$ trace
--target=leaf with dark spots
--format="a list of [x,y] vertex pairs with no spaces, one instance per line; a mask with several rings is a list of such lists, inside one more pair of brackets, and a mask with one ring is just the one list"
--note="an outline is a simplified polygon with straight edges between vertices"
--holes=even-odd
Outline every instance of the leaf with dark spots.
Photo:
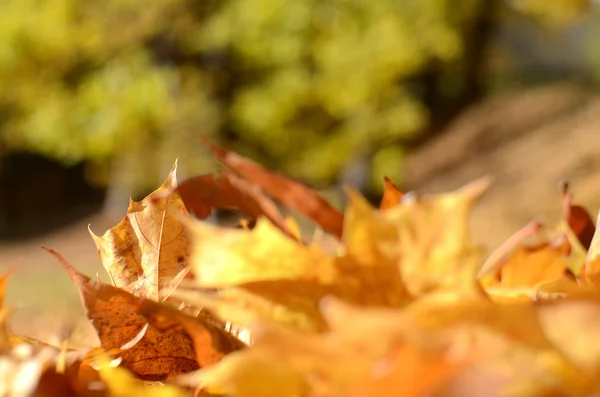
[[216,146],[205,139],[205,143],[217,158],[244,178],[258,185],[272,196],[290,209],[300,212],[318,224],[327,232],[338,238],[342,236],[343,222],[343,214],[336,209],[314,190],[307,186],[282,175],[268,171],[256,163],[239,155]]
[[[170,306],[160,305],[150,301],[146,300],[140,303],[140,313],[144,315],[157,329],[164,331],[171,329],[183,328],[192,339],[196,349],[196,360],[200,367],[210,366],[218,361],[227,353],[242,349],[247,346],[234,336],[224,331],[219,327],[208,322],[203,322],[198,318],[186,314]],[[206,346],[211,346],[207,350]]]
[[[142,380],[167,381],[178,375],[198,369],[199,367],[196,357],[201,355],[208,358],[202,361],[202,365],[212,365],[230,351],[217,351],[211,336],[217,331],[211,326],[191,317],[187,319],[187,323],[197,322],[196,332],[204,327],[207,337],[199,344],[200,339],[187,333],[184,325],[173,318],[171,307],[166,304],[137,297],[123,290],[90,278],[82,274],[70,265],[57,253],[49,248],[45,248],[59,261],[77,287],[87,316],[96,330],[103,348],[108,351],[118,351],[123,365],[136,374]],[[169,319],[171,327],[165,327],[157,322],[158,318]],[[176,317],[180,320],[189,316],[182,313]],[[141,339],[139,335],[145,326],[147,328]],[[139,338],[138,343],[130,343],[135,337]],[[198,348],[199,354],[195,353]]]
[[191,277],[185,266],[190,244],[189,237],[178,216],[188,213],[182,200],[174,189],[177,185],[176,173],[177,165],[176,162],[167,179],[163,185],[139,202],[130,201],[127,213],[120,223],[108,230],[102,236],[97,236],[89,230],[94,241],[103,265],[110,278],[112,285],[142,298],[147,298],[161,302],[167,300],[173,290],[184,277]]

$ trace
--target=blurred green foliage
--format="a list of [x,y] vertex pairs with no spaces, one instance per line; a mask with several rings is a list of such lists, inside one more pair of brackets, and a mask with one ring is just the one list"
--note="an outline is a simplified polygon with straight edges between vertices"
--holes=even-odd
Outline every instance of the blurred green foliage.
[[[154,167],[160,152],[171,160],[177,156],[195,160],[189,166],[200,172],[207,162],[199,149],[200,135],[206,135],[269,166],[319,185],[329,184],[357,151],[367,151],[373,158],[372,172],[378,183],[382,173],[398,178],[402,159],[402,141],[425,129],[432,112],[419,85],[422,73],[435,65],[452,85],[465,84],[465,59],[471,56],[464,44],[478,32],[474,28],[482,18],[490,18],[485,7],[491,0],[159,0],[144,3],[131,0],[22,0],[0,2],[0,124],[2,143],[7,149],[24,148],[72,163],[87,159],[102,168],[113,157],[139,155],[142,170]],[[587,0],[527,0],[510,2],[522,11],[556,19],[569,18],[585,10]]]

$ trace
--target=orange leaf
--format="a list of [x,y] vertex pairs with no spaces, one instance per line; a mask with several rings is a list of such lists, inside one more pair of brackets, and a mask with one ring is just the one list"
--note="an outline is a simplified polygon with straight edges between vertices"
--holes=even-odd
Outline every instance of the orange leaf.
[[404,194],[388,177],[384,177],[384,193],[379,206],[380,210],[383,210],[394,207],[400,204],[404,195]]
[[448,360],[441,353],[425,351],[409,344],[402,344],[385,363],[388,368],[385,374],[378,376],[373,376],[371,380],[355,387],[348,393],[346,397],[369,397],[373,396],[384,397],[419,397],[432,392],[460,368],[461,363]]
[[566,266],[564,259],[568,254],[568,248],[565,243],[558,245],[551,245],[546,243],[535,246],[520,246],[516,250],[499,269],[499,283],[504,287],[510,288],[523,287],[534,287],[539,284],[552,281],[570,273]]
[[7,283],[9,277],[13,274],[17,267],[17,265],[13,265],[1,276],[0,277],[0,309],[4,308],[4,299],[6,291]]
[[269,194],[286,206],[305,215],[314,221],[326,231],[339,238],[342,234],[343,214],[332,206],[314,190],[302,184],[287,177],[268,171],[252,161],[234,153],[215,146],[205,139],[205,143],[217,158],[244,178],[258,185]]
[[[192,339],[180,322],[172,320],[171,307],[157,302],[138,298],[127,292],[83,275],[70,265],[57,253],[49,248],[45,248],[59,261],[77,287],[88,318],[96,329],[103,348],[109,352],[117,349],[124,365],[141,379],[159,381],[169,380],[178,375],[198,369],[196,349],[211,360],[202,361],[203,366],[213,364],[230,351],[218,351],[216,347],[221,346],[211,338],[205,338],[202,344],[195,347]],[[208,334],[213,335],[210,331],[216,332],[214,328],[190,317],[188,321],[198,321],[199,326],[206,327]],[[169,326],[160,323],[157,318],[165,319]],[[137,343],[131,343],[135,338],[139,339]],[[182,312],[179,319],[186,316]],[[152,312],[153,316],[145,315]]]

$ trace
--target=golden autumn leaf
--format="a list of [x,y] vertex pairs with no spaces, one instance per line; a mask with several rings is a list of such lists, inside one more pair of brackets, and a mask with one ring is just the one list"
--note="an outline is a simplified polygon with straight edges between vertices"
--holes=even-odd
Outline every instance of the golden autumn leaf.
[[201,286],[214,288],[234,285],[250,281],[280,279],[319,279],[330,280],[336,275],[331,259],[317,246],[306,247],[285,235],[281,231],[265,218],[259,218],[254,229],[229,229],[191,219],[185,223],[193,239],[190,262],[196,280]]
[[[188,293],[185,298],[215,310],[220,316],[234,322],[241,320],[233,315],[247,316],[238,308],[242,308],[264,319],[272,318],[297,328],[307,330],[323,330],[324,324],[318,310],[318,302],[327,295],[332,295],[354,303],[370,306],[377,305],[401,307],[413,299],[408,290],[417,287],[414,293],[421,294],[437,288],[477,297],[483,296],[474,278],[479,258],[477,249],[469,245],[465,229],[470,206],[484,188],[482,181],[451,194],[421,198],[416,202],[408,202],[384,212],[371,207],[359,194],[349,190],[350,201],[345,216],[346,221],[342,241],[346,250],[331,257],[315,246],[305,247],[288,238],[266,220],[260,220],[254,230],[226,230],[199,221],[188,222],[193,237],[194,247],[191,262],[197,282],[201,288],[222,288],[215,295],[198,294],[195,299]],[[441,231],[437,232],[439,224],[443,225]]]
[[195,386],[200,385],[203,390],[215,395],[223,395],[241,397],[306,397],[309,389],[305,381],[300,374],[284,365],[279,365],[262,357],[258,354],[243,352],[229,354],[218,365],[182,376],[177,382],[187,385]]
[[[553,395],[582,395],[593,390],[595,383],[559,351],[545,335],[545,330],[537,317],[537,308],[529,304],[500,305],[484,300],[458,304],[429,305],[429,310],[387,309],[350,306],[330,298],[323,313],[330,330],[320,334],[304,333],[258,320],[249,325],[255,339],[251,348],[235,353],[214,366],[184,376],[185,384],[202,385],[207,389],[240,397],[261,396],[262,385],[270,377],[277,377],[266,388],[270,397],[273,384],[278,384],[282,395],[299,395],[303,382],[309,386],[311,396],[328,397],[382,395],[414,396],[426,391],[433,393],[439,388],[442,396],[464,396],[475,390],[475,395],[482,396],[511,391],[508,395],[546,396]],[[259,368],[255,374],[251,369],[255,366]],[[477,379],[488,379],[483,384]]]
[[120,223],[99,237],[89,230],[94,240],[103,265],[109,275],[113,285],[139,297],[160,301],[165,300],[180,281],[186,276],[188,269],[189,236],[178,218],[187,211],[178,193],[172,190],[177,186],[176,175],[177,164],[176,162],[167,179],[163,185],[140,202],[131,201],[126,215]]
[[[223,345],[215,343],[213,335],[225,332],[211,325],[192,318],[188,318],[189,322],[198,321],[198,327],[204,327],[204,338],[192,337],[180,320],[174,320],[170,306],[135,296],[123,290],[90,278],[80,273],[55,252],[47,249],[62,265],[78,289],[86,314],[97,331],[102,347],[109,352],[117,352],[124,365],[142,379],[153,380],[163,380],[172,378],[182,373],[193,371],[201,365],[212,365],[230,351],[218,351]],[[199,363],[197,357],[207,358]],[[187,317],[182,312],[179,317]]]
[[[399,268],[409,293],[413,296],[419,296],[435,290],[452,292],[463,296],[480,297],[485,296],[474,278],[482,257],[482,250],[471,242],[468,230],[469,216],[474,205],[490,184],[488,179],[480,179],[453,192],[444,194],[417,196],[403,200],[402,204],[376,215],[372,210],[370,218],[380,219],[372,221],[379,229],[388,228],[391,224],[398,234],[397,241],[386,239],[380,240],[374,239],[380,252],[385,252],[387,256],[397,258]],[[359,241],[354,241],[354,245],[358,245]],[[358,221],[356,228],[360,227]]]
[[305,246],[287,237],[262,217],[253,230],[237,229],[227,229],[197,221],[188,222],[194,243],[191,260],[196,281],[201,288],[220,288],[216,300],[213,294],[176,294],[179,298],[213,309],[224,318],[234,322],[239,321],[233,314],[246,315],[235,308],[242,307],[260,318],[274,318],[300,329],[319,330],[323,328],[323,322],[318,310],[318,303],[324,296],[332,295],[366,305],[400,306],[409,301],[396,262],[386,261],[363,263],[356,259],[351,252],[338,256],[327,255],[319,246]]
[[[140,202],[131,202],[123,221],[100,237],[92,235],[113,286],[84,276],[51,250],[78,288],[84,308],[101,341],[101,347],[85,352],[53,347],[9,333],[5,327],[10,310],[0,306],[0,395],[17,389],[19,377],[29,375],[24,396],[184,396],[192,392],[173,384],[197,387],[194,396],[261,397],[462,397],[466,396],[591,397],[600,393],[600,344],[597,340],[600,314],[600,217],[595,234],[587,211],[574,203],[565,186],[562,198],[563,222],[537,245],[524,245],[524,238],[546,230],[535,220],[519,231],[484,260],[481,249],[471,241],[468,225],[471,210],[490,182],[484,178],[451,192],[433,195],[404,194],[390,179],[384,177],[385,193],[377,209],[355,190],[347,188],[348,203],[343,215],[311,189],[284,176],[266,170],[250,160],[209,144],[211,151],[227,168],[218,176],[204,175],[176,184],[176,163],[164,185]],[[269,195],[282,204],[309,217],[335,238],[335,250],[303,242],[299,227],[292,218],[285,218]],[[186,210],[203,219],[215,208],[237,211],[246,216],[237,228],[226,228],[192,218]],[[0,281],[0,305],[2,301],[8,272]],[[30,354],[19,357],[20,347],[25,346]],[[233,336],[241,328],[245,336]]]

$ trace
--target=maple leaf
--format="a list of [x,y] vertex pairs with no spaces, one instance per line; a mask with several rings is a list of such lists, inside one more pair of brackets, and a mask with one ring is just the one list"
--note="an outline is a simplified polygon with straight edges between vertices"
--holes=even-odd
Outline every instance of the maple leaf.
[[[397,230],[398,239],[381,239],[377,237],[372,238],[381,252],[387,252],[388,257],[395,257],[409,293],[413,296],[419,296],[435,290],[444,291],[451,291],[465,296],[480,297],[484,295],[474,278],[482,256],[482,250],[471,242],[468,230],[469,215],[474,205],[489,185],[489,180],[484,178],[476,181],[457,190],[446,194],[415,196],[410,199],[404,198],[402,204],[379,213],[371,211],[372,222],[380,229],[387,228],[391,225]],[[359,246],[359,241],[353,241],[354,246]],[[360,229],[360,224],[356,224],[356,229]]]
[[332,295],[357,304],[402,307],[414,297],[437,288],[478,297],[483,296],[474,277],[479,258],[478,251],[469,245],[465,230],[469,207],[482,190],[484,181],[447,195],[422,198],[382,212],[372,207],[356,192],[348,190],[350,201],[345,216],[343,240],[345,250],[330,257],[317,246],[305,247],[287,238],[266,220],[259,220],[254,230],[226,230],[198,221],[187,222],[195,242],[191,261],[197,284],[204,289],[218,289],[217,293],[179,294],[178,297],[212,309],[222,318],[243,325],[249,312],[262,319],[273,319],[299,329],[317,331],[324,329],[324,323],[318,309],[318,302],[327,295]]
[[275,225],[287,234],[292,234],[283,216],[273,201],[261,193],[260,188],[252,183],[240,178],[227,170],[223,170],[218,180],[211,174],[190,178],[182,182],[176,189],[185,204],[197,218],[204,219],[210,215],[213,208],[238,211],[254,220],[261,216],[265,216]]
[[[46,248],[59,262],[63,266],[78,289],[87,316],[91,321],[97,332],[102,346],[107,352],[117,352],[122,360],[123,364],[140,378],[151,380],[167,380],[177,375],[197,369],[201,366],[213,364],[230,351],[217,350],[223,346],[216,342],[214,336],[225,332],[209,323],[203,323],[198,319],[188,318],[181,312],[178,322],[173,320],[170,306],[135,296],[123,290],[90,278],[80,273],[66,262],[59,254],[50,249]],[[193,330],[196,334],[200,327],[204,332],[202,337],[190,335],[181,323],[181,317],[186,317],[188,330],[190,322],[197,322],[197,327]],[[203,361],[197,361],[197,357],[202,357]],[[166,321],[165,325],[158,320]]]
[[[537,307],[527,304],[500,305],[484,300],[448,304],[430,303],[410,309],[387,309],[350,306],[330,297],[322,308],[329,330],[321,334],[304,333],[263,321],[256,321],[249,325],[255,341],[249,349],[232,354],[216,365],[184,376],[185,383],[241,397],[261,396],[264,383],[281,373],[281,378],[268,385],[266,397],[273,395],[272,383],[278,385],[281,395],[301,395],[308,384],[311,396],[326,397],[380,395],[413,397],[428,391],[434,395],[455,396],[471,395],[478,378],[486,379],[474,395],[492,395],[503,389],[517,391],[515,395],[543,395],[551,391],[558,395],[582,395],[593,390],[593,381],[584,375],[549,341],[537,316]],[[255,365],[260,369],[255,373],[251,370]]]
[[[533,222],[513,235],[481,265],[481,250],[469,240],[468,219],[471,209],[488,185],[486,178],[449,193],[433,195],[404,194],[386,177],[385,192],[378,209],[370,205],[358,192],[347,188],[348,206],[342,215],[309,187],[265,170],[247,159],[209,144],[216,157],[236,173],[225,169],[217,180],[212,174],[189,179],[178,186],[175,179],[176,163],[164,185],[140,202],[132,202],[123,221],[100,238],[92,234],[113,286],[80,274],[51,249],[78,288],[87,315],[98,333],[103,348],[93,349],[67,366],[65,351],[9,334],[4,327],[10,309],[0,310],[0,363],[24,344],[34,351],[51,351],[52,360],[36,357],[28,390],[52,397],[51,383],[63,394],[90,395],[90,384],[104,385],[94,396],[185,395],[184,390],[173,386],[149,390],[147,380],[173,381],[198,387],[196,394],[216,393],[242,397],[310,397],[416,396],[519,395],[547,397],[592,395],[600,389],[600,345],[594,341],[599,329],[600,218],[592,238],[593,225],[585,208],[574,205],[565,185],[562,198],[563,220],[552,237],[536,245],[523,245],[524,238],[542,230],[540,222]],[[303,242],[295,220],[283,217],[276,205],[263,191],[292,209],[302,212],[338,238],[335,252]],[[239,229],[223,228],[188,216],[186,206],[200,219],[216,208],[239,211],[251,219],[241,221]],[[245,327],[251,341],[246,345],[232,335],[207,309],[214,311],[226,324]],[[0,278],[0,304],[9,273]],[[20,364],[9,357],[7,367],[20,371]],[[191,302],[203,307],[192,315]],[[178,299],[185,304],[176,309],[172,304]],[[184,277],[194,279],[180,284]]]
[[213,309],[232,322],[241,321],[233,313],[245,316],[234,308],[240,306],[262,318],[276,317],[280,321],[301,329],[318,330],[323,328],[323,322],[318,310],[318,302],[325,296],[330,294],[367,305],[403,305],[408,299],[396,263],[383,262],[364,264],[356,260],[352,255],[330,256],[317,246],[305,246],[285,236],[266,219],[260,218],[254,230],[236,229],[225,229],[199,221],[187,222],[194,240],[191,261],[196,281],[201,288],[219,289],[217,300],[213,294],[188,294],[176,293],[177,297]]
[[301,183],[279,174],[268,171],[256,163],[239,155],[213,145],[207,138],[204,142],[218,159],[243,177],[259,186],[276,199],[289,208],[305,215],[314,221],[326,231],[337,237],[341,237],[343,224],[343,214],[336,209],[315,191]]
[[259,280],[284,279],[317,279],[321,278],[332,279],[335,271],[330,259],[319,246],[304,246],[284,235],[281,231],[265,218],[259,218],[253,230],[239,229],[227,229],[204,222],[190,220],[186,223],[193,240],[190,261],[195,278],[202,286],[215,288]]
[[89,231],[95,243],[103,265],[108,274],[113,285],[139,297],[160,301],[165,300],[180,281],[187,275],[189,236],[179,220],[179,216],[188,213],[178,193],[172,190],[177,186],[176,175],[177,161],[163,185],[140,202],[131,201],[126,215],[118,225],[107,231],[100,237]]

